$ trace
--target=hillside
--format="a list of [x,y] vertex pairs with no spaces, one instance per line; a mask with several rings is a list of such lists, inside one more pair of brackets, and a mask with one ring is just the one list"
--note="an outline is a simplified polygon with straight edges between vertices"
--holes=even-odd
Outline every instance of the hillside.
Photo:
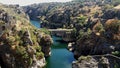
[[[36,20],[41,20],[42,22],[42,27],[54,29],[61,28],[69,29],[73,29],[73,31],[69,33],[71,33],[71,38],[75,38],[75,40],[71,42],[75,43],[70,47],[73,52],[76,59],[80,58],[83,54],[83,56],[94,55],[101,55],[101,56],[105,54],[112,54],[116,56],[120,57],[120,15],[119,4],[119,0],[88,0],[83,1],[81,0],[80,1],[76,1],[64,3],[51,3],[35,4],[23,7],[24,11],[29,15],[31,19]],[[109,64],[111,64],[111,58],[106,58],[102,60],[110,60]],[[91,62],[94,61],[94,60],[98,62],[97,59],[92,58],[94,59],[92,60],[91,58]],[[78,65],[82,64],[83,62],[80,61],[80,64],[78,60]],[[69,35],[67,34],[67,32],[65,36]],[[112,67],[116,66],[114,65],[110,67]],[[79,67],[77,68],[83,68],[79,66]],[[118,67],[120,66],[118,63]],[[84,64],[87,65],[87,63]],[[109,67],[105,67],[108,68],[110,68]],[[88,67],[90,66],[89,64]],[[77,67],[72,67],[75,68]],[[100,68],[102,68],[101,66]],[[81,1],[83,2],[80,2]]]
[[42,20],[43,24],[42,22],[42,27],[53,28],[71,28],[71,26],[72,26],[76,27],[76,24],[80,23],[79,22],[80,17],[83,16],[86,18],[91,17],[99,18],[103,18],[102,16],[105,11],[109,10],[114,7],[116,7],[116,6],[118,2],[116,4],[116,0],[111,2],[109,2],[109,0],[108,1],[106,0],[105,1],[97,0],[93,2],[92,0],[88,1],[87,0],[84,2],[76,2],[76,1],[64,3],[45,3],[35,4],[27,6],[24,6],[23,8],[25,12],[29,15],[30,19],[35,20]]
[[[8,5],[0,4],[0,67],[3,68],[39,68],[37,67],[41,68],[45,66],[46,64],[44,56],[48,56],[49,53],[50,52],[46,52],[48,53],[47,55],[43,50],[43,45],[45,48],[45,45],[49,46],[50,47],[52,43],[52,41],[51,37],[40,30],[35,28],[35,27],[30,24],[29,18],[20,7],[19,5]],[[45,40],[44,42],[47,43],[41,45],[41,40],[42,38],[42,41]]]

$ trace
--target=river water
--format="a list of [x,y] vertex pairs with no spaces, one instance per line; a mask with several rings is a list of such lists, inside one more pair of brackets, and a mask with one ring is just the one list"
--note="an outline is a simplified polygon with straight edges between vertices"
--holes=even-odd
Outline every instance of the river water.
[[[47,63],[47,64],[46,68],[72,68],[72,62],[75,60],[73,56],[73,53],[68,51],[67,48],[67,43],[63,43],[62,41],[62,43],[57,40],[62,40],[60,37],[52,36],[52,38],[54,42],[52,46],[51,55],[50,57],[46,59]],[[37,21],[31,21],[32,24],[38,28],[40,28],[40,23]]]
[[31,24],[38,28],[41,28],[40,23],[41,22],[37,21],[31,20]]

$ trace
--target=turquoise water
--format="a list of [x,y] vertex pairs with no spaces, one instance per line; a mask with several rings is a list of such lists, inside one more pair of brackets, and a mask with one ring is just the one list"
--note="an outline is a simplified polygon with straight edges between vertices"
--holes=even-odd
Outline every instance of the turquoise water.
[[[52,38],[54,42],[52,46],[51,55],[50,57],[46,59],[47,63],[47,64],[46,68],[72,68],[72,64],[71,66],[72,62],[73,61],[75,60],[73,56],[73,53],[68,51],[66,48],[67,48],[67,43],[62,43],[56,40],[61,40],[61,38],[59,37],[52,36]],[[40,23],[36,21],[31,21],[32,24],[38,28],[41,28],[37,25],[36,24]]]
[[38,28],[41,28],[40,22],[38,21],[30,20],[32,25],[33,25]]
[[73,60],[74,61],[73,53],[68,51],[66,48],[67,47],[67,43],[61,43],[56,41],[56,39],[59,39],[57,37],[53,36],[52,38],[54,39],[54,43],[52,47],[52,52],[51,57],[47,58],[47,67],[45,68],[72,68],[71,64]]

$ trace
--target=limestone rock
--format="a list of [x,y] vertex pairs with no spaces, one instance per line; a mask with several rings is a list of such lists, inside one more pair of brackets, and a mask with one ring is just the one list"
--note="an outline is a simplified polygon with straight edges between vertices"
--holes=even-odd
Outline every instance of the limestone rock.
[[[43,36],[44,32],[40,31],[35,28],[30,24],[28,16],[23,12],[22,8],[20,8],[17,4],[16,6],[12,5],[4,5],[0,4],[0,67],[3,68],[41,68],[45,66],[46,64],[46,63],[43,52],[42,51],[42,47],[38,44],[41,44],[40,40],[42,36]],[[44,43],[46,43],[46,45],[50,47],[52,43],[51,41],[53,40],[51,38],[48,34],[48,36],[44,38]],[[38,38],[37,35],[37,34],[42,34]],[[48,52],[45,52],[45,54],[50,52],[46,51]],[[38,33],[36,34],[35,33],[35,32]]]
[[41,39],[40,44],[42,48],[42,52],[46,55],[44,56],[47,57],[51,55],[51,46],[53,42],[51,37],[49,35],[45,35],[40,39],[40,41]]
[[74,61],[72,64],[72,68],[112,68],[117,67],[118,68],[120,65],[119,63],[120,59],[118,57],[111,55],[94,55],[96,56],[92,55],[94,56],[81,56],[79,60],[78,58],[78,61]]

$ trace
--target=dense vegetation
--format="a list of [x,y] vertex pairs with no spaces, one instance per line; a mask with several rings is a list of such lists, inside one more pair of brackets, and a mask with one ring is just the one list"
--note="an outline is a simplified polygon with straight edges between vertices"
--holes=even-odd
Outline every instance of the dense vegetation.
[[[4,59],[8,59],[2,62],[6,63],[9,67],[12,67],[10,62],[7,62],[7,60],[11,60],[15,62],[11,62],[14,64],[13,67],[22,66],[23,68],[27,68],[30,66],[34,65],[38,66],[41,64],[37,65],[40,61],[36,61],[39,60],[44,59],[44,56],[47,57],[50,55],[49,53],[51,49],[50,47],[53,42],[51,38],[48,34],[50,34],[50,33],[46,28],[56,29],[59,28],[69,29],[73,29],[72,31],[68,32],[65,33],[64,37],[68,36],[73,39],[75,39],[70,42],[74,42],[74,45],[72,46],[72,50],[76,59],[80,60],[78,63],[82,61],[83,60],[88,60],[86,61],[92,60],[90,61],[95,60],[95,62],[98,62],[94,57],[85,57],[83,56],[94,55],[112,54],[119,57],[120,55],[120,4],[119,6],[120,2],[119,0],[73,0],[72,2],[62,3],[48,3],[34,4],[22,7],[24,11],[28,14],[31,20],[41,20],[42,22],[41,24],[43,28],[40,30],[33,27],[29,22],[28,16],[22,11],[18,5],[14,6],[10,5],[11,6],[2,5],[0,4],[0,54],[0,58]],[[101,59],[106,60],[112,59],[105,56],[103,57],[99,57],[102,58],[98,61],[104,65],[104,63]],[[118,64],[112,66],[116,67],[120,66],[119,64]],[[45,66],[43,64],[43,66],[39,66],[41,67]],[[114,61],[118,62],[117,60]]]
[[[42,30],[37,29],[30,24],[28,16],[23,12],[22,8],[21,8],[17,5],[11,5],[7,6],[7,5],[0,4],[0,59],[0,67],[5,68],[30,68],[39,67],[41,68],[46,65],[45,59],[44,56],[46,56],[46,53],[42,51],[44,46],[49,45],[49,48],[52,43],[52,40],[50,36]],[[41,43],[41,39],[48,40],[43,42],[47,44],[44,44],[43,46]],[[48,53],[51,51],[47,52]],[[50,43],[48,44],[46,43]],[[48,54],[47,56],[49,56]]]
[[[80,25],[76,23],[79,23],[80,20],[79,20],[81,16],[88,17],[86,18],[90,17],[94,17],[98,18],[99,15],[99,19],[101,17],[103,13],[107,13],[103,15],[107,15],[111,13],[110,17],[115,15],[112,14],[116,13],[117,12],[111,11],[113,10],[112,8],[118,5],[117,3],[119,2],[115,2],[118,0],[115,0],[111,2],[109,1],[111,0],[102,0],[105,2],[103,2],[100,0],[78,0],[80,1],[84,1],[83,3],[79,2],[76,2],[72,1],[74,2],[60,3],[49,3],[35,4],[28,6],[23,7],[24,11],[29,15],[30,19],[37,20],[42,20],[42,27],[51,28],[71,28],[71,26],[76,27],[78,26],[76,25]],[[109,16],[106,17],[108,18]],[[118,14],[114,14],[116,15]],[[95,5],[97,6],[94,6]],[[105,16],[104,17],[105,19]]]
[[[120,48],[120,11],[119,0],[73,0],[72,2],[62,3],[49,3],[39,4],[35,4],[28,6],[23,7],[25,12],[31,17],[29,18],[36,20],[34,19],[40,20],[38,19],[42,20],[42,27],[51,28],[58,28],[73,29],[73,30],[70,37],[73,39],[75,43],[73,47],[73,51],[76,58],[80,57],[82,55],[86,56],[87,55],[95,55],[112,54],[118,56],[119,56]],[[34,14],[37,14],[33,16],[30,16]],[[38,10],[34,12],[33,10]],[[67,32],[66,35],[68,35]]]

